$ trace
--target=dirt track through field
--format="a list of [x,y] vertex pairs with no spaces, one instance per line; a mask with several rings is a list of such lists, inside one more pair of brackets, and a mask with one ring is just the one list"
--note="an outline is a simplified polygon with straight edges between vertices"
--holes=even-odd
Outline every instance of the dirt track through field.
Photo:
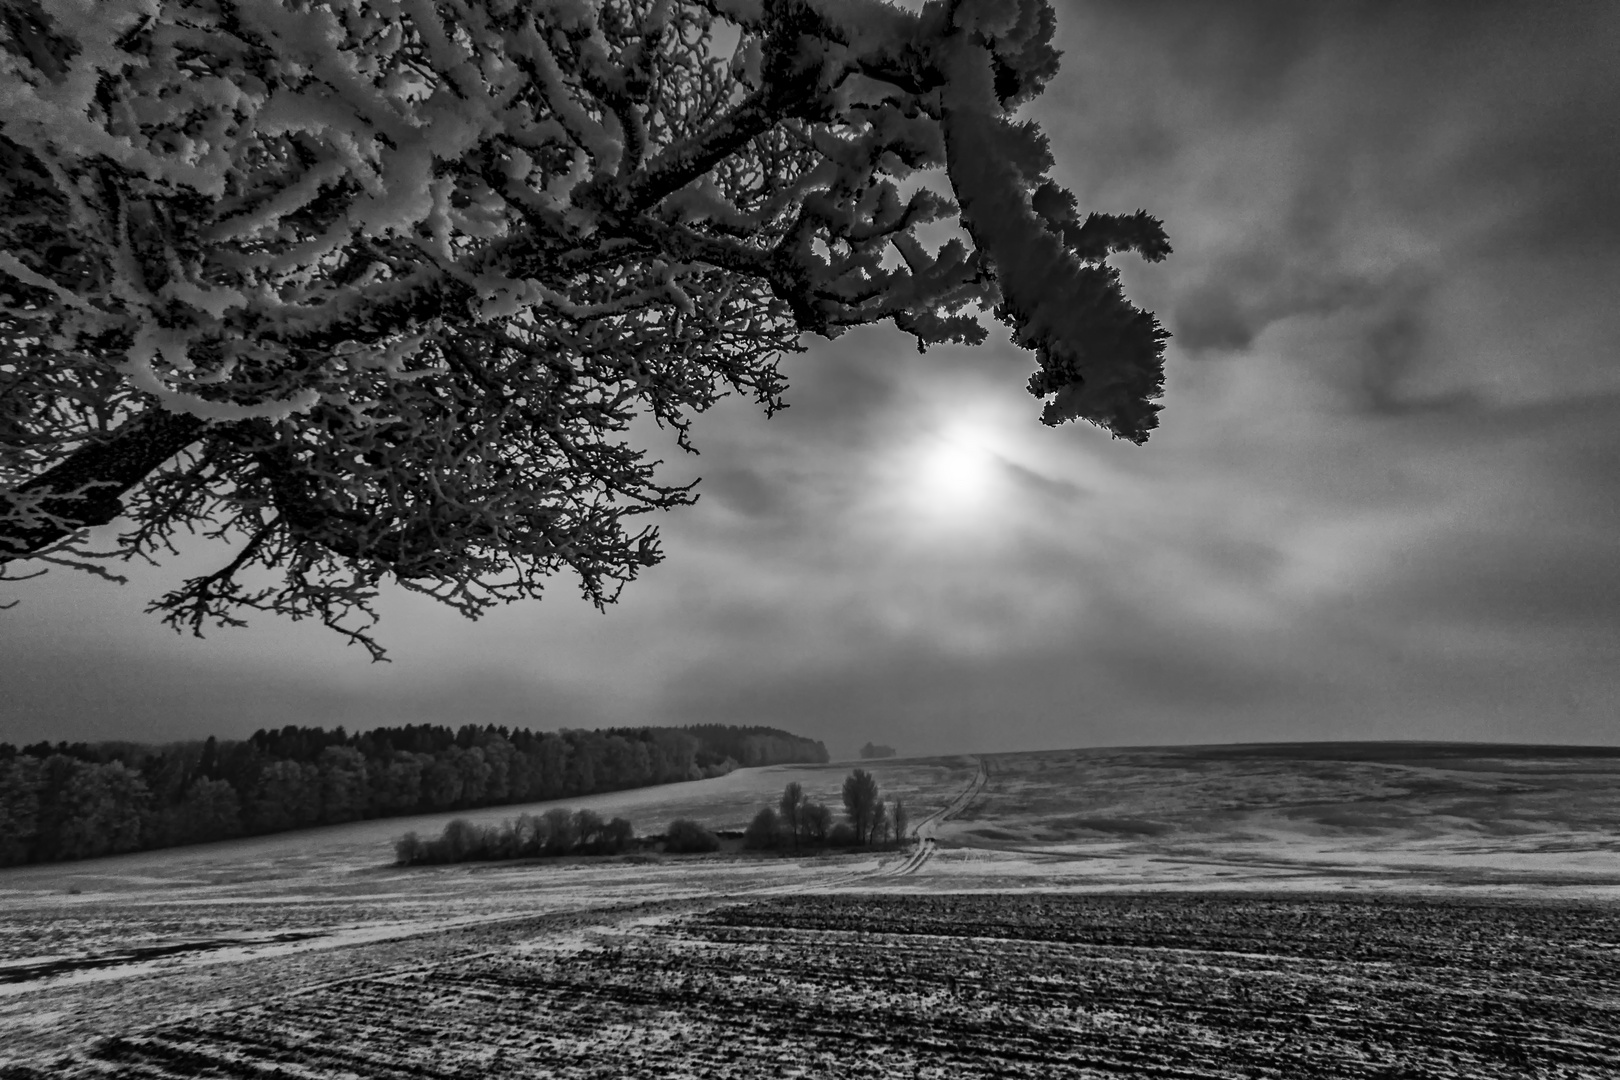
[[916,844],[910,856],[895,868],[884,871],[883,876],[900,877],[916,875],[932,858],[937,850],[937,840],[934,834],[941,823],[954,819],[966,811],[987,786],[991,772],[990,757],[983,756],[978,759],[978,768],[968,786],[944,807],[919,821],[911,832]]

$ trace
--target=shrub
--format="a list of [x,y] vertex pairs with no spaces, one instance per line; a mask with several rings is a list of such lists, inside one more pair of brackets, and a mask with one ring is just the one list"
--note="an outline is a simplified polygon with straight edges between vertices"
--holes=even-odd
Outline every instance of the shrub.
[[672,853],[696,853],[717,851],[720,845],[718,837],[694,821],[687,819],[677,819],[671,822],[666,833],[665,850]]
[[828,844],[835,847],[847,847],[856,846],[860,843],[853,826],[846,822],[838,822],[828,833]]
[[395,841],[396,864],[404,866],[412,865],[424,861],[425,847],[418,834],[413,831],[407,833]]
[[765,849],[777,847],[781,843],[783,831],[782,822],[776,810],[767,806],[760,809],[744,833],[743,846],[750,849]]
[[627,850],[634,842],[634,831],[632,823],[621,817],[614,817],[600,830],[598,844],[599,850],[605,854],[614,854]]

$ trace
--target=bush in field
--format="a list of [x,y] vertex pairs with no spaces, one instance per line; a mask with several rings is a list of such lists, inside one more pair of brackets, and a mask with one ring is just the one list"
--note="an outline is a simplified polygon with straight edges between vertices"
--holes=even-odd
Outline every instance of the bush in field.
[[603,854],[617,854],[629,849],[634,841],[634,830],[631,822],[621,817],[613,817],[600,831],[597,843],[599,852]]
[[828,845],[834,847],[846,847],[857,846],[860,842],[853,826],[846,822],[839,822],[830,829],[827,838]]
[[772,849],[780,846],[785,836],[782,819],[774,808],[767,806],[760,809],[744,832],[743,847],[750,849]]
[[395,841],[396,863],[400,865],[413,865],[426,861],[424,857],[426,846],[416,832],[412,831],[403,835]]
[[677,819],[671,822],[666,833],[665,851],[672,853],[697,853],[718,851],[720,845],[718,837],[694,821],[687,819]]

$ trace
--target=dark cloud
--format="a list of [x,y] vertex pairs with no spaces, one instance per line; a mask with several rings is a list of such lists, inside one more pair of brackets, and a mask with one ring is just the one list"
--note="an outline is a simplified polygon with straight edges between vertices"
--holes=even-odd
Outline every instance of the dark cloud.
[[1175,300],[1170,318],[1177,348],[1195,359],[1213,350],[1229,355],[1247,350],[1268,327],[1283,320],[1300,316],[1326,317],[1345,312],[1365,312],[1392,298],[1403,299],[1413,290],[1422,287],[1411,272],[1375,277],[1347,272],[1317,257],[1296,258],[1279,238],[1218,255],[1210,269]]
[[[1178,255],[1166,266],[1162,301],[1178,357],[1238,356],[1281,320],[1359,315],[1353,340],[1334,352],[1332,376],[1352,403],[1378,411],[1460,408],[1478,385],[1415,388],[1436,350],[1425,299],[1433,282],[1467,283],[1478,260],[1523,259],[1527,304],[1559,302],[1536,294],[1537,283],[1573,274],[1575,257],[1613,264],[1620,224],[1620,66],[1612,63],[1620,27],[1611,4],[1558,5],[1353,3],[1313,5],[1262,2],[1213,5],[1153,2],[1090,5],[1059,25],[1069,63],[1086,72],[1048,101],[1044,121],[1067,129],[1080,189],[1107,210],[1127,198],[1165,216]],[[1120,129],[1152,131],[1152,152],[1137,152]],[[1491,372],[1475,369],[1472,383],[1490,382]]]
[[1259,330],[1263,328],[1261,321],[1249,313],[1230,282],[1217,274],[1179,295],[1169,321],[1178,350],[1195,358],[1215,353],[1231,353],[1241,351],[1252,345]]

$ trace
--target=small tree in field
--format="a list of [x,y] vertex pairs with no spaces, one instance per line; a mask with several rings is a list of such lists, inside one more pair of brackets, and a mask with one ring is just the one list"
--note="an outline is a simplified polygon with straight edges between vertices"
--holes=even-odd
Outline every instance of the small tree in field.
[[[831,339],[850,327],[888,321],[926,346],[985,341],[984,316],[999,319],[1035,361],[1028,385],[1048,425],[1083,418],[1138,444],[1156,427],[1165,331],[1126,299],[1110,258],[1126,251],[1157,261],[1171,249],[1150,215],[1086,214],[1048,175],[1055,164],[1039,127],[1016,116],[1058,71],[1049,0],[934,0],[913,13],[875,0],[100,0],[7,0],[0,23],[0,558],[107,571],[108,559],[162,558],[176,535],[196,531],[235,547],[216,571],[189,579],[151,605],[173,627],[197,633],[255,610],[318,619],[381,658],[372,603],[385,578],[477,618],[495,603],[539,596],[551,574],[570,570],[598,606],[661,557],[654,529],[631,529],[637,515],[692,502],[690,488],[664,484],[624,433],[641,414],[687,438],[690,418],[733,390],[780,408],[779,360],[811,332]],[[122,518],[126,526],[107,552],[86,547],[84,530]],[[961,225],[960,236],[933,247],[922,238],[935,222]]]
[[803,814],[805,806],[805,800],[802,787],[798,782],[789,782],[785,787],[780,800],[779,809],[782,825],[791,836],[793,844],[797,849],[803,833]]
[[873,806],[872,819],[868,839],[869,843],[886,845],[889,841],[890,819],[886,802],[880,797]]
[[875,812],[879,799],[878,786],[874,777],[865,770],[857,768],[845,780],[842,790],[843,805],[858,844],[869,842]]
[[902,845],[906,844],[906,831],[909,825],[909,815],[902,800],[896,797],[891,814],[894,835],[896,842]]

